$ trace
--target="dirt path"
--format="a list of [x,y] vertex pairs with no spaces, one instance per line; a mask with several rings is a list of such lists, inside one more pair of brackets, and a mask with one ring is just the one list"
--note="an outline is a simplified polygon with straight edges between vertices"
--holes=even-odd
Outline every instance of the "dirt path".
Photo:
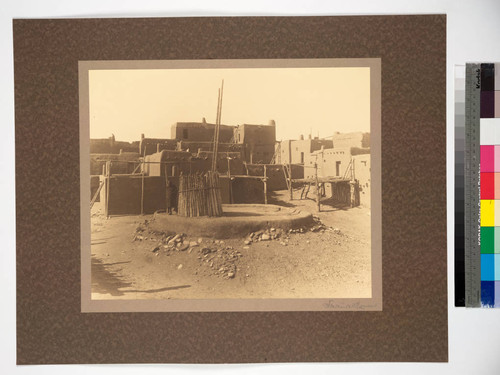
[[[265,234],[278,239],[254,241],[245,245],[246,237],[216,242],[212,239],[184,237],[180,250],[165,242],[165,236],[149,232],[144,220],[151,220],[151,216],[131,216],[104,218],[99,207],[95,206],[92,216],[92,299],[163,299],[230,298],[361,298],[371,297],[370,223],[369,208],[359,208],[341,210],[327,206],[317,215],[326,227],[318,226],[315,232],[294,233],[269,231]],[[293,200],[293,205],[312,212],[317,208],[313,200]],[[285,191],[275,195],[275,203],[280,201],[287,206]]]

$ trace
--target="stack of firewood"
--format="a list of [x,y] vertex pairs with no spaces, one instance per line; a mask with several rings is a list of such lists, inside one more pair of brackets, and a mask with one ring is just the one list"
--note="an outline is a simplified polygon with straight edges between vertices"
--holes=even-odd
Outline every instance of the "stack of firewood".
[[182,216],[192,217],[205,216],[222,216],[222,201],[221,197],[218,173],[210,171],[205,174],[197,174],[181,175],[179,183],[178,214]]

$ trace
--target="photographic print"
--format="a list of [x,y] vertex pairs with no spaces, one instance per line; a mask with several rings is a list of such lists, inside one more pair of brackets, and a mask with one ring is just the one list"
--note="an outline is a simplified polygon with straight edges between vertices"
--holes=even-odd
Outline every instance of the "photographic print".
[[82,131],[82,162],[91,168],[82,168],[82,229],[90,222],[90,232],[82,232],[82,241],[91,245],[82,247],[84,308],[122,309],[251,310],[381,310],[380,244],[372,241],[372,232],[380,233],[380,192],[380,150],[376,150],[380,143],[380,61],[376,59],[319,60],[140,62],[80,62]]
[[16,178],[16,311],[18,364],[67,363],[234,363],[376,361],[447,361],[446,159],[446,17],[442,15],[413,16],[120,18],[56,19],[21,19],[13,21],[15,100]]

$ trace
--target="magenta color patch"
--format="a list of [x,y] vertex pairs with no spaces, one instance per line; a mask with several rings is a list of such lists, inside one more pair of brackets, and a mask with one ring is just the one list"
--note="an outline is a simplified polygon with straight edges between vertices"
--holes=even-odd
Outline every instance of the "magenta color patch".
[[485,146],[480,146],[480,156],[481,172],[494,172],[495,158],[495,146],[491,145],[483,145]]

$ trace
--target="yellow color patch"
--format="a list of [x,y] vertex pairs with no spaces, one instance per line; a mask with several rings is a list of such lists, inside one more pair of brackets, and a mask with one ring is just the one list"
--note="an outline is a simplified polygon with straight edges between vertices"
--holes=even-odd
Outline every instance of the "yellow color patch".
[[481,200],[481,226],[495,226],[495,201],[493,200]]

